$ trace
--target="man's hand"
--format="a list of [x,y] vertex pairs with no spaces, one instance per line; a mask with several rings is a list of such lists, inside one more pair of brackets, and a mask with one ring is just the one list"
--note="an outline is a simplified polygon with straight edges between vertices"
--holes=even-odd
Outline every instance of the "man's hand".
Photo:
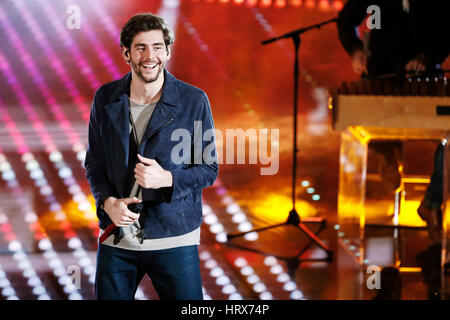
[[138,154],[138,159],[142,162],[137,164],[134,170],[136,180],[141,187],[146,188],[155,189],[172,186],[172,175],[170,171],[164,169],[153,159],[146,158]]
[[411,71],[422,72],[426,70],[426,59],[425,55],[421,54],[420,54],[408,62],[405,66],[405,70],[407,71]]
[[119,199],[112,197],[108,197],[105,201],[104,206],[104,210],[108,215],[114,224],[119,227],[123,227],[128,226],[132,224],[139,219],[140,215],[133,212],[129,210],[127,206],[132,203],[139,203],[142,201],[135,197]]
[[359,74],[363,73],[363,72],[367,74],[367,67],[368,53],[363,50],[357,50],[353,52],[352,58],[353,62],[352,63],[353,69],[355,73]]

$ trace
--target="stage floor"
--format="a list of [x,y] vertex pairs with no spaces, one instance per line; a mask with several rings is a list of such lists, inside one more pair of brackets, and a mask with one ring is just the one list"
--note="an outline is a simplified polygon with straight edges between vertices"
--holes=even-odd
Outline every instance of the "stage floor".
[[[367,273],[346,270],[346,265],[355,264],[341,245],[337,221],[337,209],[339,134],[325,129],[323,135],[309,135],[305,127],[298,136],[300,148],[296,206],[301,218],[322,217],[327,225],[318,235],[333,253],[333,260],[310,262],[301,260],[327,258],[326,253],[314,244],[298,229],[290,225],[259,232],[257,237],[231,239],[227,243],[225,235],[285,222],[291,208],[291,157],[287,149],[280,157],[280,169],[278,175],[262,176],[256,173],[260,168],[250,165],[222,165],[218,179],[214,185],[204,190],[204,223],[201,230],[200,258],[205,298],[211,299],[370,299],[376,296],[378,290],[369,290],[366,285]],[[61,153],[65,167],[70,168],[72,175],[61,177],[62,163],[53,163],[43,151],[33,153],[47,184],[35,172],[33,176],[16,152],[3,153],[15,174],[15,180],[1,180],[1,215],[0,264],[4,275],[2,299],[7,299],[9,291],[4,288],[13,288],[15,293],[11,296],[21,299],[93,299],[93,284],[95,271],[97,226],[91,207],[88,211],[80,211],[82,200],[76,198],[86,196],[92,207],[93,203],[80,161],[75,152],[68,150]],[[439,284],[432,261],[439,261],[439,253],[428,248],[431,244],[424,229],[401,230],[401,254],[404,266],[421,267],[415,256],[423,252],[428,262],[425,271],[401,273],[401,299],[429,299]],[[382,267],[390,266],[393,258],[393,231],[389,229],[367,228],[366,233],[366,255],[373,263]],[[141,284],[137,299],[158,299],[150,280],[147,276]],[[370,210],[382,217],[388,212],[389,199],[374,201]],[[69,285],[77,271],[80,276],[79,289]],[[357,290],[351,280],[359,276],[364,278]],[[304,222],[314,232],[319,230],[320,224]],[[59,203],[60,207],[51,202],[49,196]],[[320,195],[319,199],[313,200],[312,195]],[[52,191],[45,189],[46,184]]]

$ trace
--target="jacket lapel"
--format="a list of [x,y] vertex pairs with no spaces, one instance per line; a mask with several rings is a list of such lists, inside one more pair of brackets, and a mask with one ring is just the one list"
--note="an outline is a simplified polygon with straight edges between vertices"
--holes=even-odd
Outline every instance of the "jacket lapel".
[[114,160],[115,168],[114,173],[116,182],[117,190],[121,195],[122,189],[125,182],[128,164],[129,144],[129,126],[128,95],[124,92],[117,101],[107,105],[105,105],[105,109],[112,123],[112,125],[117,134],[116,137],[119,137],[120,141],[114,141],[118,145],[114,146],[115,153],[111,155]]
[[143,136],[140,150],[144,150],[142,149],[145,148],[146,140],[149,138],[160,129],[168,123],[174,118],[175,114],[166,108],[163,103],[158,102],[154,110],[148,123],[145,131]]
[[121,95],[119,100],[113,103],[106,105],[105,109],[111,120],[113,126],[119,136],[123,146],[126,151],[126,157],[125,164],[128,160],[129,138],[129,114],[128,101],[128,97],[125,93]]

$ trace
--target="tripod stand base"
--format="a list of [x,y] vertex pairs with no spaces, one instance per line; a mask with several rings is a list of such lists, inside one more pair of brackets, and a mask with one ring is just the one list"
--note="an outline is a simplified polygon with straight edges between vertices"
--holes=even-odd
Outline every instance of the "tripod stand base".
[[[332,262],[333,258],[333,253],[325,243],[317,236],[326,226],[326,222],[323,218],[317,217],[301,219],[295,209],[292,209],[289,213],[289,215],[286,222],[261,228],[252,230],[245,232],[232,235],[227,235],[227,241],[243,236],[249,233],[263,231],[282,226],[290,225],[295,227],[299,229],[309,238],[310,242],[297,256],[290,258],[283,258],[286,259],[296,259],[297,261],[308,262],[316,262],[321,261]],[[300,257],[309,247],[313,243],[314,243],[327,253],[327,258],[313,259],[300,259]],[[318,223],[321,225],[317,233],[314,233],[304,224],[305,222],[310,223]],[[260,251],[239,246],[234,245],[232,246],[238,247],[245,250],[248,250],[262,254],[267,254]]]

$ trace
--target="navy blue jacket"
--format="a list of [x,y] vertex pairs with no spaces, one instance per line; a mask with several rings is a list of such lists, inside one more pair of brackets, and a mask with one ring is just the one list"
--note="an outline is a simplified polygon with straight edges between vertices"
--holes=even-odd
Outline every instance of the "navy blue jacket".
[[[156,160],[162,168],[171,172],[173,177],[173,186],[156,189],[142,189],[143,204],[144,238],[148,239],[176,236],[191,232],[202,224],[202,189],[213,184],[218,174],[218,166],[215,143],[215,135],[207,134],[203,137],[205,131],[213,132],[214,126],[210,105],[206,94],[201,90],[177,79],[164,69],[165,79],[161,96],[147,125],[139,150],[142,156]],[[104,199],[110,196],[121,198],[128,197],[123,192],[128,163],[129,139],[129,94],[132,75],[129,73],[121,79],[105,84],[97,90],[92,105],[89,126],[89,143],[85,161],[86,175],[93,195],[96,201],[97,213],[100,228],[104,229],[112,223],[108,215],[100,207]],[[173,142],[172,132],[177,129],[186,129],[189,134],[187,141],[191,147],[188,154],[179,153],[187,158],[181,163],[172,161],[172,151],[178,144],[178,151],[182,138]],[[203,139],[195,141],[198,147],[194,148],[194,121],[202,121],[200,126]],[[201,157],[204,153],[211,157]]]

